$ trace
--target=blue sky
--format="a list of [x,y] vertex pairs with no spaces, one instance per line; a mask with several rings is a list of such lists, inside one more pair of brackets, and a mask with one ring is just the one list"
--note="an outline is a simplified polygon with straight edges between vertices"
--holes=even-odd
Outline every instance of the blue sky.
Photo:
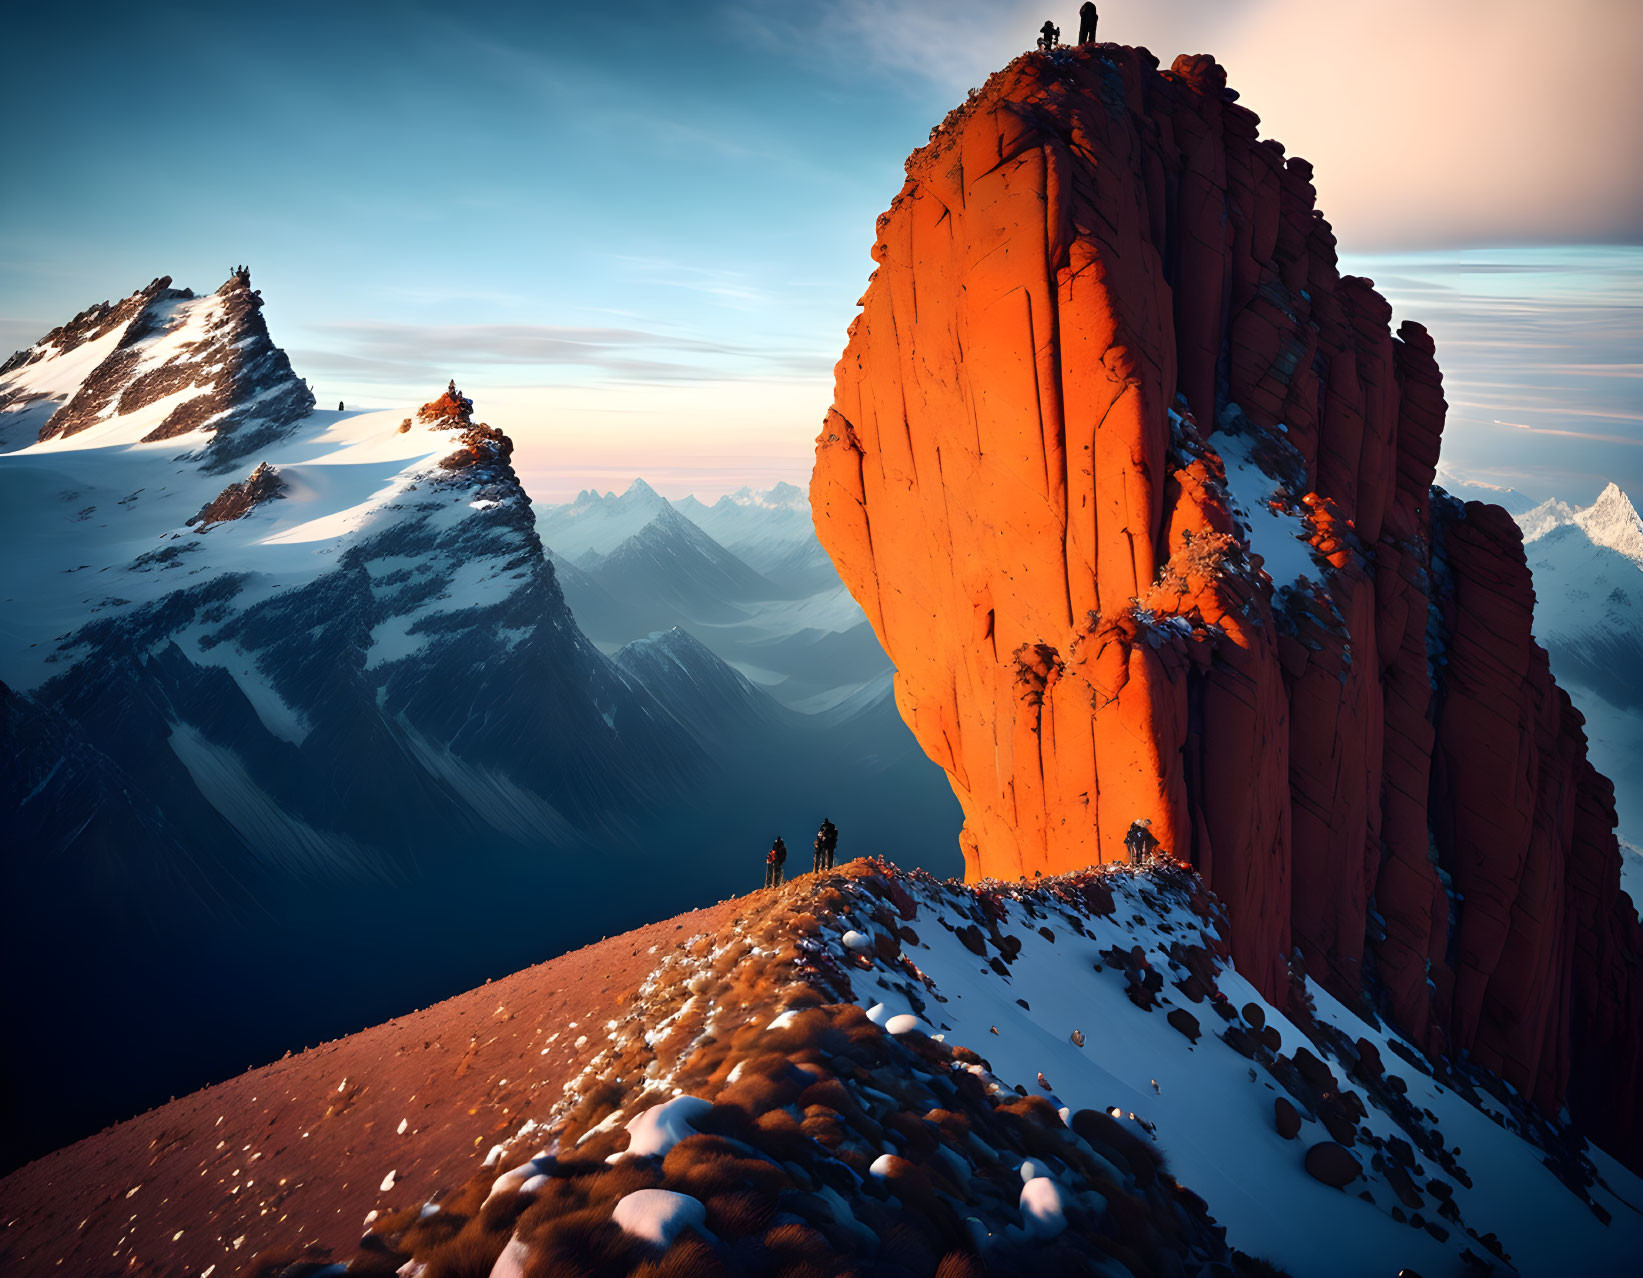
[[[1,88],[12,180],[0,209],[0,346],[20,347],[91,302],[125,293],[163,272],[196,289],[212,289],[235,263],[250,262],[276,335],[323,400],[374,405],[421,399],[455,373],[489,419],[514,433],[531,491],[551,500],[644,473],[666,491],[713,493],[747,480],[803,479],[842,337],[868,273],[873,220],[900,185],[902,160],[965,89],[1030,43],[1044,7],[1011,0],[635,3],[617,9],[481,2],[464,4],[42,5],[7,19],[12,52]],[[1213,49],[1271,132],[1319,165],[1321,197],[1343,241],[1401,280],[1392,300],[1460,343],[1478,323],[1499,335],[1494,290],[1579,308],[1597,280],[1606,296],[1571,365],[1638,357],[1638,257],[1544,248],[1548,245],[1643,242],[1643,106],[1630,57],[1643,35],[1643,7],[1626,0],[1570,0],[1555,23],[1525,0],[1304,4],[1299,0],[1109,0],[1101,34],[1150,45],[1166,62],[1179,50]],[[1583,433],[1643,439],[1637,377],[1568,375],[1561,384],[1533,386],[1538,410],[1565,393],[1631,419],[1581,418]],[[1445,271],[1470,244],[1530,245],[1545,270]],[[1643,490],[1643,447],[1612,443],[1614,455],[1580,453],[1578,483],[1614,468]],[[1529,432],[1499,442],[1510,469],[1540,466]],[[1491,395],[1510,397],[1512,361],[1479,360]],[[1440,353],[1453,386],[1472,369],[1460,345]],[[1473,451],[1495,456],[1486,423]],[[1551,322],[1538,302],[1524,324]]]

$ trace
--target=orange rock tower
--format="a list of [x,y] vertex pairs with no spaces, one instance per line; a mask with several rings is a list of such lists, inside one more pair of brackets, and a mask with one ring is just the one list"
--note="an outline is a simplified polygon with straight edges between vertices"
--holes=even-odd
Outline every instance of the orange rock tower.
[[1636,1157],[1643,937],[1619,885],[1611,786],[1587,764],[1581,723],[1530,635],[1533,594],[1515,526],[1498,508],[1456,503],[1431,489],[1445,409],[1432,340],[1417,323],[1389,332],[1390,308],[1367,281],[1338,273],[1332,231],[1316,208],[1310,166],[1259,134],[1210,56],[1181,57],[1165,72],[1147,51],[1109,45],[1021,56],[943,123],[907,164],[907,183],[878,223],[877,266],[836,373],[836,397],[818,442],[812,499],[819,535],[897,666],[897,705],[924,748],[946,771],[966,813],[962,843],[969,877],[1051,874],[1122,856],[1129,823],[1147,817],[1165,850],[1193,863],[1229,908],[1237,963],[1270,998],[1285,990],[1295,947],[1311,973],[1349,999],[1371,992],[1400,1026],[1436,1051],[1463,1051],[1551,1108],[1564,1097],[1610,1124],[1616,1150]]

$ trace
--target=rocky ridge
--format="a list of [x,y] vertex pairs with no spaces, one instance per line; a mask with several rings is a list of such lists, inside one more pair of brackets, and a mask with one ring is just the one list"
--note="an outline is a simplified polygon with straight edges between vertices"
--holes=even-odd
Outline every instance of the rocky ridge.
[[820,535],[898,669],[897,704],[964,804],[967,872],[1009,878],[1121,858],[1130,821],[1147,817],[1166,848],[1191,861],[1228,906],[1233,956],[1267,998],[1282,1000],[1296,958],[1345,1000],[1372,1000],[1428,1052],[1472,1059],[1554,1111],[1566,1101],[1620,1155],[1643,1157],[1635,1088],[1643,1060],[1643,934],[1619,890],[1611,785],[1587,763],[1581,722],[1529,631],[1534,594],[1517,528],[1498,507],[1453,502],[1431,488],[1446,407],[1432,339],[1417,323],[1389,331],[1390,308],[1367,280],[1341,275],[1306,163],[1265,139],[1210,56],[1183,56],[1165,71],[1146,50],[1101,46],[1020,57],[935,130],[878,228],[875,271],[836,373],[835,401],[818,442],[812,501]]
[[[244,456],[274,444],[315,407],[314,396],[270,337],[262,313],[261,291],[251,289],[249,268],[238,267],[215,293],[199,299],[189,290],[171,288],[171,277],[161,277],[116,304],[104,303],[88,309],[0,366],[0,413],[29,409],[28,421],[40,419],[37,440],[67,439],[114,419],[145,413],[145,444],[204,432],[201,453],[211,471],[222,471]],[[71,379],[50,379],[44,388],[33,375],[51,363],[74,366]]]
[[[551,1109],[539,1094],[465,1181],[435,1191],[387,1176],[347,1272],[425,1278],[531,1273],[742,1274],[1266,1274],[1255,1254],[1298,1274],[1379,1275],[1405,1265],[1426,1271],[1551,1273],[1568,1256],[1604,1268],[1643,1236],[1643,1220],[1627,1202],[1636,1180],[1483,1071],[1427,1066],[1416,1047],[1297,979],[1285,1014],[1263,999],[1228,964],[1226,915],[1189,870],[1159,859],[1143,870],[1110,866],[1031,883],[958,885],[869,860],[745,899],[659,961],[635,992],[574,1029],[597,1045]],[[290,1244],[265,1247],[247,1271],[282,1278],[339,1256]],[[1530,1220],[1510,1205],[1532,1184],[1538,1213]]]

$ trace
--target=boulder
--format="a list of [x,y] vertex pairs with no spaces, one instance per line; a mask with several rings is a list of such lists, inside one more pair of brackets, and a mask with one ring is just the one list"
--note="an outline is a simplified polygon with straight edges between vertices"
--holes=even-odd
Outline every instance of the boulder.
[[1323,1141],[1309,1147],[1303,1164],[1307,1173],[1322,1183],[1337,1188],[1344,1188],[1359,1176],[1362,1170],[1358,1160],[1343,1146],[1333,1141]]

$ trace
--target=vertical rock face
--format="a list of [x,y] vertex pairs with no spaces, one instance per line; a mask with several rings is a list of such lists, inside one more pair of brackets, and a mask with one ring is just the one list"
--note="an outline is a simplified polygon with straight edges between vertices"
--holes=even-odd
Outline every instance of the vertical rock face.
[[1431,338],[1416,323],[1390,332],[1390,308],[1366,280],[1341,275],[1305,162],[1264,140],[1211,57],[1182,57],[1166,72],[1146,51],[1106,46],[1018,58],[936,130],[878,228],[875,272],[836,373],[836,401],[819,438],[812,496],[820,536],[896,664],[899,708],[962,801],[967,874],[1013,878],[1120,858],[1130,822],[1147,817],[1165,849],[1193,863],[1229,907],[1237,962],[1269,998],[1287,989],[1290,955],[1348,1000],[1373,995],[1397,1024],[1433,1051],[1467,1052],[1543,1102],[1605,1117],[1612,1146],[1633,1158],[1643,987],[1637,922],[1619,893],[1610,786],[1585,763],[1581,725],[1529,634],[1533,593],[1518,537],[1504,511],[1452,502],[1431,490],[1446,405]]

